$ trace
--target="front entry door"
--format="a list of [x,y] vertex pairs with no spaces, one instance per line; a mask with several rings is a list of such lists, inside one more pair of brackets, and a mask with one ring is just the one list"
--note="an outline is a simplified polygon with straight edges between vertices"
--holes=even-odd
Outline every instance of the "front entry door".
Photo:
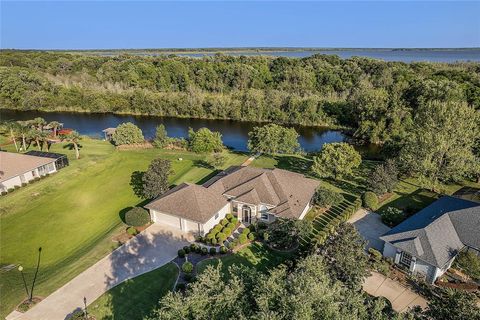
[[247,206],[244,206],[242,210],[242,221],[245,223],[251,223],[251,208]]

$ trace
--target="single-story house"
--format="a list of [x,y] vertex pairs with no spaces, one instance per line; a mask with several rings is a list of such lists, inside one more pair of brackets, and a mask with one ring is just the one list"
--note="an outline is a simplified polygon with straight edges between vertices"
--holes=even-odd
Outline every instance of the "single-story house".
[[310,208],[312,198],[319,184],[317,180],[307,178],[300,174],[280,169],[265,169],[235,166],[229,168],[212,178],[202,185],[183,183],[170,190],[145,206],[150,211],[152,222],[157,223],[162,223],[184,231],[204,235],[227,214],[231,213],[246,225],[256,221],[272,222],[278,217],[303,219]]
[[480,204],[475,202],[448,196],[444,196],[419,212],[401,223],[380,237],[385,242],[383,252],[384,256],[393,258],[395,263],[408,269],[411,273],[425,278],[431,284],[451,266],[457,254],[463,250],[473,250],[480,255]]
[[56,172],[57,170],[55,163],[56,159],[54,158],[42,157],[18,153],[6,152],[0,151],[0,192],[6,192],[9,190],[35,179],[35,178]]
[[49,158],[55,159],[55,166],[57,170],[59,170],[69,165],[69,161],[67,155],[65,154],[41,151],[33,150],[31,150],[23,154],[33,156]]

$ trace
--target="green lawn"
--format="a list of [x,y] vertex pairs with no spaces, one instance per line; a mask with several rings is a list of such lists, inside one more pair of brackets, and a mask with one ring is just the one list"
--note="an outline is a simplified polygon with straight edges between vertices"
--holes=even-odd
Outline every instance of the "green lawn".
[[171,290],[172,290],[178,275],[178,269],[172,262],[160,268],[122,283],[101,296],[88,307],[89,313],[94,315],[97,320],[115,319],[116,320],[131,320],[142,319],[151,313],[158,304],[158,300]]
[[273,251],[264,245],[258,243],[254,243],[244,248],[243,248],[234,254],[218,258],[208,259],[201,262],[197,265],[197,272],[200,273],[206,269],[208,265],[217,266],[220,260],[222,261],[222,270],[225,274],[230,265],[244,265],[249,267],[253,267],[262,272],[266,271],[279,265],[292,256],[292,253],[282,253]]
[[[118,151],[108,142],[86,139],[82,141],[81,159],[75,160],[73,151],[65,148],[59,144],[53,146],[51,151],[68,153],[71,165],[40,181],[28,185],[0,198],[0,233],[2,237],[0,245],[0,265],[22,264],[28,282],[32,280],[37,257],[38,248],[42,246],[40,271],[38,276],[35,295],[46,296],[86,269],[115,248],[115,243],[111,240],[112,236],[119,233],[124,227],[119,214],[125,208],[139,204],[142,200],[135,196],[129,184],[131,173],[137,170],[144,171],[152,159],[160,157],[172,160],[173,174],[171,178],[172,185],[186,181],[197,182],[212,174],[214,170],[198,165],[206,156],[185,152],[164,151],[156,149],[129,151]],[[0,273],[0,285],[1,297],[0,316],[6,316],[24,297],[24,290],[19,272],[15,269],[10,271]],[[245,155],[227,153],[229,164],[240,164],[246,159]]]

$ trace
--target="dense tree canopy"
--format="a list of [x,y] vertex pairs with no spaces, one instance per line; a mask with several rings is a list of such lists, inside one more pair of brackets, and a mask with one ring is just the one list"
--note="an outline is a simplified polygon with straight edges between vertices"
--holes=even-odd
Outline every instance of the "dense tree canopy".
[[197,153],[201,153],[220,152],[223,148],[222,135],[218,132],[213,132],[206,128],[202,128],[195,132],[191,127],[188,132],[188,138],[189,146],[190,150]]
[[171,162],[168,160],[159,158],[152,160],[146,172],[142,175],[143,191],[143,197],[146,199],[151,199],[156,197],[164,193],[169,190],[169,184],[168,179],[172,171],[171,168]]
[[425,187],[436,190],[440,182],[447,182],[458,181],[467,176],[471,176],[477,169],[477,159],[474,154],[474,144],[480,133],[480,113],[465,103],[432,101],[419,107],[418,112],[414,120],[413,129],[407,137],[404,145],[400,152],[400,163],[406,173],[417,176]]
[[127,55],[112,56],[86,55],[57,52],[11,51],[0,51],[0,105],[5,108],[24,110],[115,112],[184,117],[226,119],[312,125],[339,125],[352,127],[357,138],[364,141],[385,142],[408,133],[419,108],[432,100],[467,104],[476,110],[480,109],[480,65],[476,63],[415,63],[389,62],[357,57],[342,59],[336,56],[318,55],[299,59],[282,57],[217,55],[212,57],[196,58],[169,56],[150,57]]
[[298,140],[299,135],[294,128],[288,128],[273,124],[269,124],[258,127],[254,127],[252,131],[249,134],[248,147],[250,151],[269,154],[286,153],[296,153],[300,148]]
[[116,145],[126,145],[130,144],[141,143],[145,140],[142,132],[140,128],[138,128],[134,123],[126,122],[128,123],[123,123],[118,126],[115,131],[112,138]]
[[322,149],[318,155],[313,158],[314,162],[312,166],[312,171],[320,177],[340,178],[352,173],[352,170],[358,167],[361,163],[361,156],[353,147],[347,143],[328,143],[323,145]]

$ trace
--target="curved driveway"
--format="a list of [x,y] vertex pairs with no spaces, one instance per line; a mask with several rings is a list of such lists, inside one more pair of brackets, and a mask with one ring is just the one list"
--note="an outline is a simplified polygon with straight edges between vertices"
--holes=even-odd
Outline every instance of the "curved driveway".
[[177,250],[187,244],[189,239],[187,235],[178,230],[173,229],[157,224],[153,224],[137,236],[102,259],[46,298],[27,312],[23,314],[15,312],[6,317],[10,320],[64,320],[76,309],[83,307],[83,300],[86,296],[87,303],[91,303],[108,290],[124,281],[160,267],[171,261],[177,254]]

